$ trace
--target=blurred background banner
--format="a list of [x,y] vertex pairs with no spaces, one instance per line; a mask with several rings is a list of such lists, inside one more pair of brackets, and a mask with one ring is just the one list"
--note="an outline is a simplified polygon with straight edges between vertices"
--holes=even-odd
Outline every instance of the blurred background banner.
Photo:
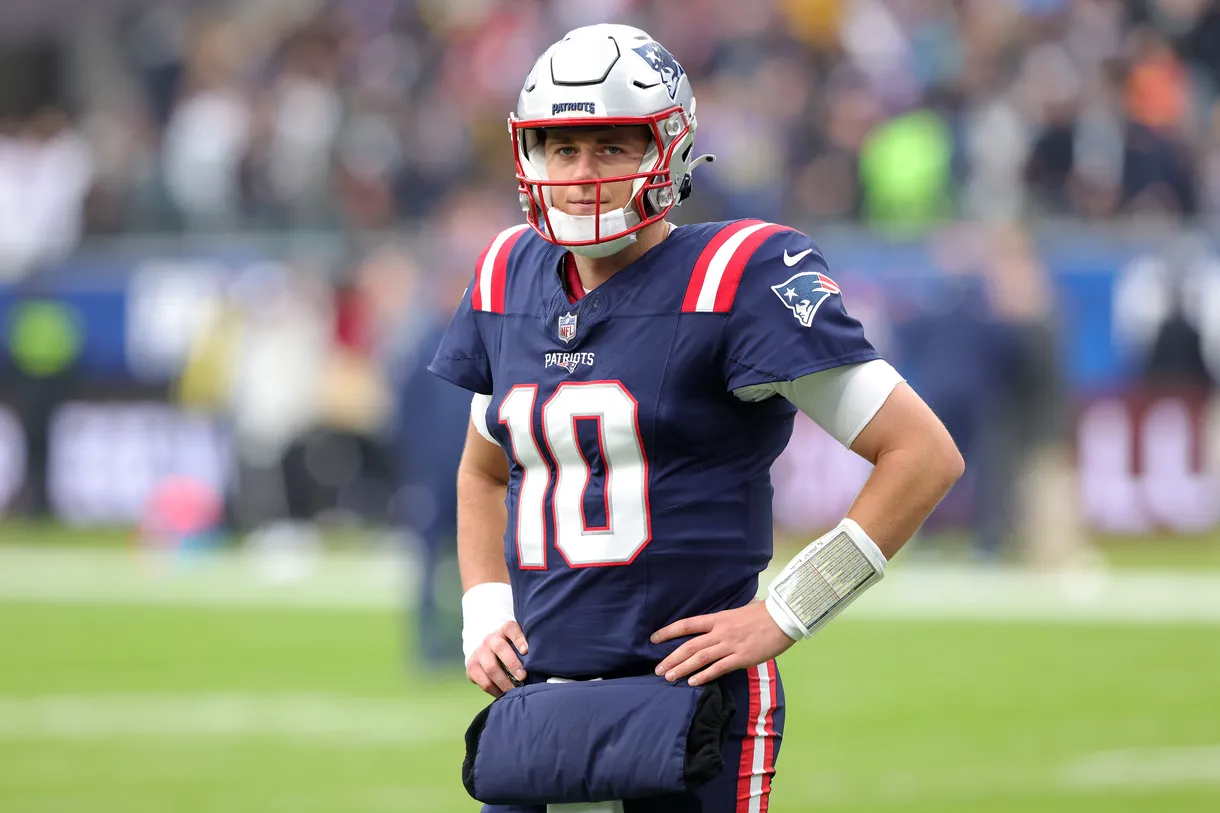
[[[680,59],[698,97],[699,148],[721,159],[702,171],[676,222],[758,217],[806,231],[823,249],[849,310],[951,430],[968,471],[871,596],[783,661],[789,721],[773,810],[948,811],[1220,811],[1220,399],[1220,1],[1190,0],[10,0],[0,3],[0,811],[455,811],[472,809],[458,781],[463,729],[484,700],[462,675],[455,483],[470,395],[424,371],[485,245],[499,231],[522,220],[506,119],[534,59],[569,29],[598,21],[640,25]],[[790,446],[773,468],[778,562],[841,519],[870,469],[801,415]]]

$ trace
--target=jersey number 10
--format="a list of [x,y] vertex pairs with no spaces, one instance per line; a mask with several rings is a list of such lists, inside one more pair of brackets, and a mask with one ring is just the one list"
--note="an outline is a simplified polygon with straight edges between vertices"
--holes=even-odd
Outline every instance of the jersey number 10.
[[[555,546],[570,566],[579,567],[629,564],[651,539],[648,506],[648,467],[638,426],[638,402],[619,381],[595,382],[564,382],[541,406],[542,439],[554,463],[553,469],[543,456],[533,428],[538,385],[516,385],[500,403],[499,422],[505,425],[511,439],[512,455],[522,471],[516,506],[516,536],[519,566],[524,569],[547,568],[545,499],[553,479],[552,504]],[[583,504],[594,474],[578,442],[577,421],[595,421],[605,477],[604,487],[606,514],[604,527],[589,527]]]

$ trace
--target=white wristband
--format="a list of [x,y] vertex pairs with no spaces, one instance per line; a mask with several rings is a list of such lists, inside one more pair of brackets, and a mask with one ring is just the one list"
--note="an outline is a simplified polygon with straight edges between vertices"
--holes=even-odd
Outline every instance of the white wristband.
[[512,590],[510,584],[498,582],[489,582],[476,585],[467,590],[462,597],[463,630],[462,631],[464,662],[468,665],[473,654],[483,642],[487,636],[502,627],[506,622],[515,620]]
[[766,606],[775,623],[793,640],[807,640],[860,595],[883,577],[887,560],[878,547],[856,522],[845,518],[836,528],[814,541],[794,557],[775,578],[769,587]]

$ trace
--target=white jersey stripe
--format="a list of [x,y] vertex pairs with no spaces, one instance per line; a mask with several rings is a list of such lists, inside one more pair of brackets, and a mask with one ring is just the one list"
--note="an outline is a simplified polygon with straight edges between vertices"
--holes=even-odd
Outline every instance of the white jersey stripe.
[[772,679],[769,668],[769,661],[755,666],[759,679],[758,689],[760,697],[758,716],[754,723],[755,733],[749,807],[749,813],[760,813],[763,776],[766,772],[767,738],[766,724],[771,707],[771,699],[770,684]]
[[773,224],[763,222],[742,229],[734,234],[717,250],[709,264],[697,301],[695,310],[699,312],[712,312],[725,270],[733,256],[745,240],[757,231]]
[[486,254],[482,264],[478,271],[478,282],[480,297],[480,310],[491,311],[493,307],[492,299],[494,270],[496,266],[496,260],[505,242],[517,233],[527,228],[529,225],[522,224],[502,231],[493,241]]

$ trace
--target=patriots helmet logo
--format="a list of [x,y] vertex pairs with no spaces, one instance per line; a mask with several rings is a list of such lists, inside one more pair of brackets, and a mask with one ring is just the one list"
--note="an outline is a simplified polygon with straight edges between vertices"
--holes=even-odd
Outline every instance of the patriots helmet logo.
[[840,290],[836,283],[826,275],[816,272],[802,272],[793,276],[783,283],[770,287],[803,327],[810,327],[817,311],[825,300],[831,296],[841,294]]
[[679,83],[685,71],[672,54],[659,43],[654,41],[633,49],[638,54],[658,73],[672,100],[676,98]]
[[565,342],[570,342],[574,337],[576,332],[577,316],[571,313],[559,316],[558,321],[558,335],[561,340]]

